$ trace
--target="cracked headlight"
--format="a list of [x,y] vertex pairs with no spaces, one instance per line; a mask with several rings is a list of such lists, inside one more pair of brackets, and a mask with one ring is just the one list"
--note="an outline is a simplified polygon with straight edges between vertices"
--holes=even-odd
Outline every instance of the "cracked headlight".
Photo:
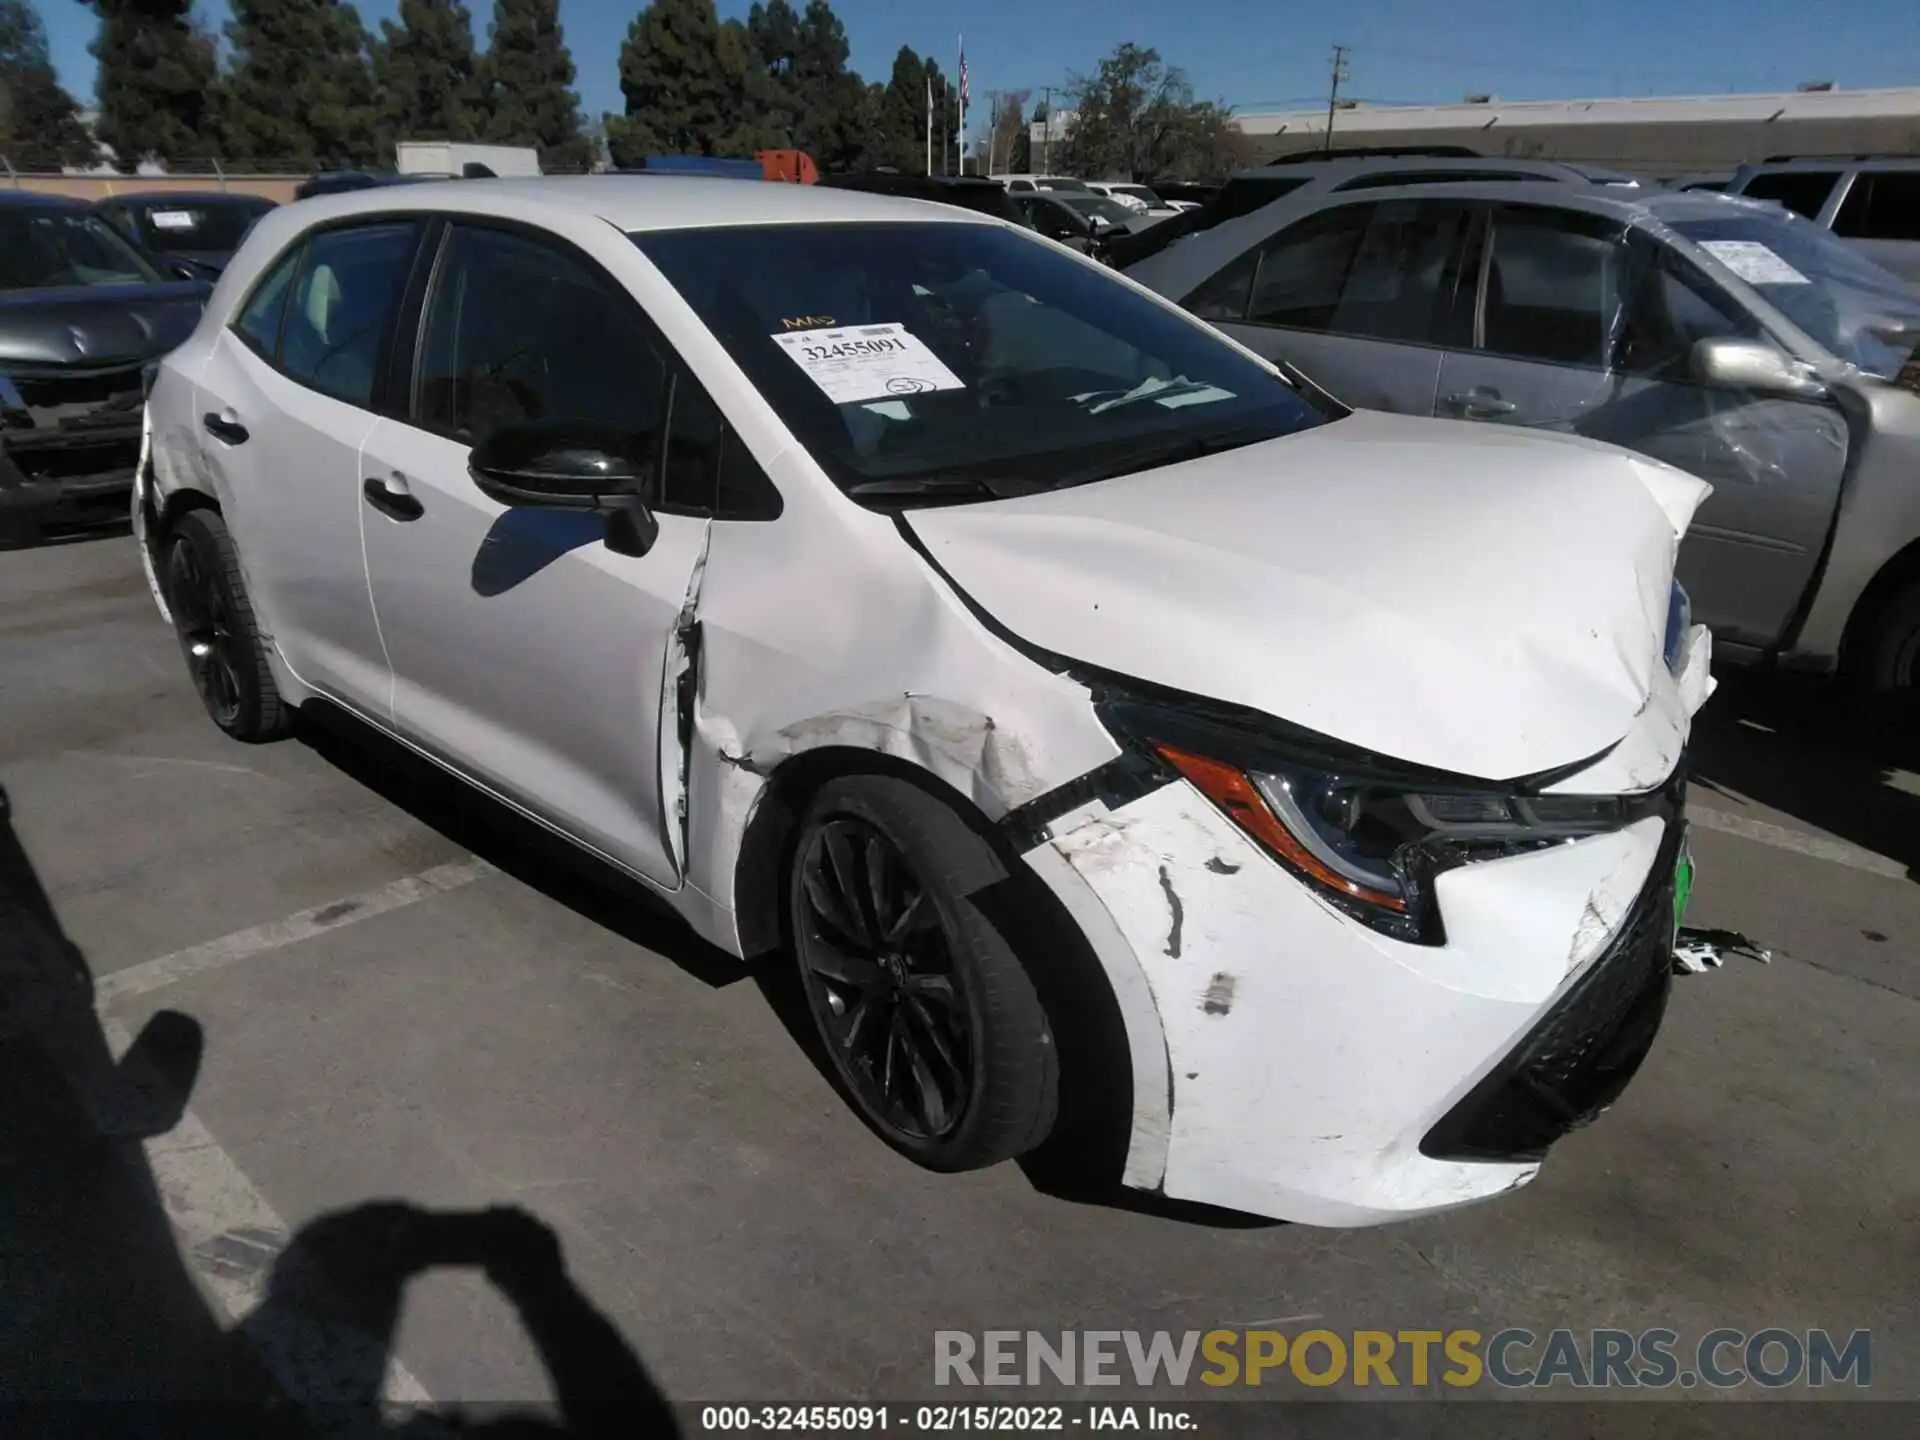
[[1445,941],[1432,889],[1438,874],[1461,864],[1521,853],[1617,829],[1674,804],[1671,795],[1552,795],[1537,793],[1565,772],[1501,783],[1481,782],[1372,757],[1317,736],[1293,737],[1275,721],[1256,733],[1213,722],[1203,701],[1190,713],[1158,706],[1104,705],[1101,712],[1113,728],[1151,752],[1197,788],[1279,863],[1340,910],[1395,938],[1430,945]]

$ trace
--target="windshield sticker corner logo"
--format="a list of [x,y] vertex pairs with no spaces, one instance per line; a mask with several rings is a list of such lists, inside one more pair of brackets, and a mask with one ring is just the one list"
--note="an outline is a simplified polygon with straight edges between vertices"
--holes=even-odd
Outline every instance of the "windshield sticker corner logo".
[[897,321],[880,324],[809,330],[799,333],[777,333],[770,336],[834,404],[851,404],[887,397],[966,389],[966,385],[917,337]]
[[780,322],[784,331],[806,330],[834,326],[836,317],[821,315],[808,315],[783,318]]

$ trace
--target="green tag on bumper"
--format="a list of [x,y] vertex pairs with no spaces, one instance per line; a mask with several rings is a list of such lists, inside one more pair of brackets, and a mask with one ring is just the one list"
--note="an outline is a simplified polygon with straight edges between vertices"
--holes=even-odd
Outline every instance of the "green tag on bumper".
[[1674,891],[1674,925],[1676,941],[1689,903],[1694,881],[1694,866],[1687,841],[1683,838],[1676,869]]

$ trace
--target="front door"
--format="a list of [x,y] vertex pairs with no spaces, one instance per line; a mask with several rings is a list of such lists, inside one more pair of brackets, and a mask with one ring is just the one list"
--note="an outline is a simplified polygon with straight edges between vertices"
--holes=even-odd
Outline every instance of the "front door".
[[1780,638],[1813,576],[1833,515],[1849,449],[1845,416],[1828,403],[1699,386],[1689,376],[1692,346],[1705,337],[1765,340],[1758,323],[1696,267],[1662,241],[1586,212],[1516,205],[1497,207],[1489,217],[1471,347],[1449,352],[1442,366],[1436,414],[1553,430],[1617,444],[1674,465],[1711,483],[1715,491],[1700,508],[1680,553],[1678,573],[1699,619],[1727,641],[1765,647]]
[[661,512],[658,539],[644,557],[618,555],[604,545],[605,521],[590,513],[506,507],[482,494],[467,471],[469,449],[496,426],[538,419],[576,418],[635,432],[658,432],[665,410],[671,355],[630,296],[588,258],[557,240],[460,223],[449,229],[424,306],[419,358],[405,420],[382,419],[365,447],[361,478],[368,574],[393,670],[391,716],[400,733],[593,848],[669,889],[680,879],[662,803],[661,716],[669,644],[707,540],[707,518]]

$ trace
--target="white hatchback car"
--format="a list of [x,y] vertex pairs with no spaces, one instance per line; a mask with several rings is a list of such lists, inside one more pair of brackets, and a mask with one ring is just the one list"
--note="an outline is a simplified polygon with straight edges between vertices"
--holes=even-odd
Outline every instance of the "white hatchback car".
[[840,190],[687,178],[593,177],[415,186],[310,200],[265,216],[152,386],[136,518],[159,598],[214,721],[243,741],[282,735],[300,703],[323,696],[647,884],[711,941],[744,958],[790,946],[839,1086],[880,1137],[931,1168],[971,1168],[1100,1130],[1118,1179],[1165,1195],[1331,1226],[1384,1221],[1500,1194],[1531,1178],[1548,1144],[1613,1101],[1650,1046],[1666,998],[1685,861],[1680,768],[1691,715],[1707,695],[1708,642],[1671,583],[1676,546],[1706,486],[1661,464],[1581,441],[1345,410],[1136,284],[1032,234],[965,210]]

